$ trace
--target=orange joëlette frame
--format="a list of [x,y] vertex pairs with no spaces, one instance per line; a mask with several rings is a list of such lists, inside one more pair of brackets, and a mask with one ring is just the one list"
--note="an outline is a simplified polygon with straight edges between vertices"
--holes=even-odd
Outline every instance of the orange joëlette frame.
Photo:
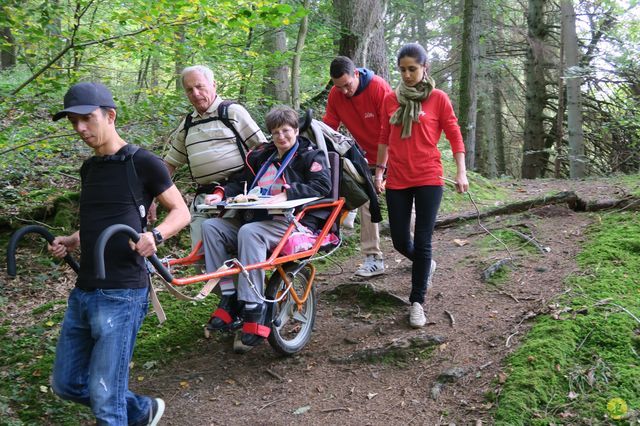
[[[317,253],[325,237],[335,222],[344,204],[344,199],[340,198],[334,201],[325,202],[304,207],[295,217],[298,222],[309,210],[332,208],[331,212],[325,223],[312,248],[304,251],[284,256],[279,255],[288,238],[295,228],[295,224],[291,223],[279,243],[274,249],[268,259],[263,262],[244,266],[246,271],[262,268],[269,270],[276,268],[288,287],[289,281],[283,269],[280,265],[293,261],[309,257]],[[241,273],[242,269],[238,265],[222,271],[216,271],[185,278],[174,278],[170,284],[177,286],[184,286],[217,278],[234,275]],[[183,258],[169,260],[167,265],[190,265],[203,258],[203,255],[197,254],[201,247],[202,243],[201,240],[189,255]],[[310,286],[308,286],[302,299],[292,290],[292,297],[298,305],[305,302],[310,290]],[[315,274],[315,268],[312,267],[312,274],[309,280],[309,284],[313,282],[313,278]]]

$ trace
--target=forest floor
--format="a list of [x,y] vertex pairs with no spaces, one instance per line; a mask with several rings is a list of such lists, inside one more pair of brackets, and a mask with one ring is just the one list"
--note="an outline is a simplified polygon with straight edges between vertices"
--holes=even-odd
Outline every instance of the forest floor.
[[[490,229],[496,230],[507,226],[525,228],[548,252],[512,249],[516,266],[500,284],[489,284],[481,279],[481,270],[507,254],[496,241],[490,242],[475,222],[435,231],[433,256],[437,262],[437,270],[425,304],[429,322],[425,328],[416,330],[408,326],[408,305],[381,309],[344,291],[350,285],[362,286],[365,281],[379,290],[387,291],[407,299],[410,287],[410,263],[395,252],[388,237],[382,237],[387,269],[384,275],[362,280],[352,276],[361,259],[359,255],[317,277],[318,312],[311,342],[295,357],[281,357],[266,343],[241,356],[232,352],[232,337],[223,335],[206,341],[198,354],[165,366],[133,387],[142,392],[164,397],[167,407],[162,423],[167,425],[316,424],[399,425],[492,424],[491,411],[508,373],[504,359],[516,349],[538,314],[554,312],[553,298],[565,291],[565,278],[577,272],[575,257],[585,239],[585,230],[598,216],[594,214],[576,213],[561,204],[533,209],[522,214],[489,218],[481,222]],[[621,197],[625,190],[604,180],[572,182],[548,180],[501,182],[514,194],[509,201],[536,198],[555,192],[573,190],[583,199],[596,200]],[[418,336],[441,338],[432,350],[409,350],[402,355],[391,353],[377,357],[367,357],[367,350],[389,347],[393,343]]]
[[[232,335],[219,334],[201,343],[194,353],[144,372],[144,380],[137,380],[137,368],[132,373],[131,387],[138,392],[163,397],[167,405],[162,425],[234,425],[249,424],[272,425],[297,424],[389,425],[492,424],[492,413],[501,388],[509,373],[504,360],[518,347],[538,314],[554,312],[554,298],[565,291],[565,278],[578,272],[575,258],[585,240],[586,227],[598,219],[599,214],[577,213],[561,204],[531,209],[523,213],[482,219],[483,225],[495,232],[507,227],[522,230],[547,249],[543,252],[522,241],[509,244],[516,264],[504,277],[488,282],[481,280],[481,270],[508,255],[500,244],[488,237],[475,221],[436,230],[434,237],[434,257],[438,266],[424,306],[428,316],[427,326],[416,331],[408,326],[408,303],[391,306],[348,290],[369,284],[378,291],[393,293],[406,301],[410,287],[411,264],[394,250],[387,234],[381,237],[388,272],[365,280],[353,276],[362,258],[358,253],[341,264],[330,266],[317,276],[318,311],[311,341],[298,355],[283,358],[265,343],[242,355],[232,352]],[[591,201],[624,197],[626,190],[609,179],[591,179],[583,181],[497,181],[510,194],[508,202],[532,199],[562,191],[574,190],[580,198]],[[16,327],[34,320],[24,315],[48,300],[65,297],[73,283],[72,275],[65,273],[43,291],[19,291],[22,281],[13,281],[9,286],[12,298],[23,296],[23,300],[0,306],[2,312]],[[415,337],[427,337],[439,342],[432,347],[381,353]],[[56,304],[53,309],[62,312],[64,305]]]

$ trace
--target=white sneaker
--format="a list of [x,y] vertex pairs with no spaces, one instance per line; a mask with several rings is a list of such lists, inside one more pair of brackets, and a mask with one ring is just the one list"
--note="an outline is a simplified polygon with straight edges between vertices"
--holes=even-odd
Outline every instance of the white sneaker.
[[432,285],[433,276],[435,272],[437,264],[436,263],[432,258],[431,263],[431,265],[429,274],[427,282],[427,289],[429,289]]
[[154,398],[152,400],[150,412],[150,416],[148,424],[150,426],[156,426],[163,415],[165,408],[165,402],[160,398]]
[[364,262],[360,267],[354,274],[361,277],[370,277],[382,274],[385,272],[385,268],[383,259],[379,259],[374,256],[376,255],[367,255]]
[[349,212],[345,218],[342,223],[342,227],[350,229],[354,229],[355,225],[355,221],[357,213],[357,209],[356,211],[355,209],[350,211]]
[[411,327],[415,328],[419,328],[423,327],[426,323],[426,317],[423,308],[421,304],[417,302],[413,302],[410,308],[409,313],[409,322]]

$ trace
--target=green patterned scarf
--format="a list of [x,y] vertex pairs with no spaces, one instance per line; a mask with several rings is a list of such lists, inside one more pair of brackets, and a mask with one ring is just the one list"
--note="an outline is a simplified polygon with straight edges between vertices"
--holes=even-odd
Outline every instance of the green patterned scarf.
[[396,125],[401,125],[402,129],[401,138],[407,138],[411,136],[412,126],[412,122],[419,122],[419,116],[422,109],[421,102],[428,97],[430,93],[435,87],[435,81],[430,77],[426,75],[424,80],[412,87],[406,86],[401,80],[395,91],[397,99],[400,105],[399,109],[391,116],[390,123]]

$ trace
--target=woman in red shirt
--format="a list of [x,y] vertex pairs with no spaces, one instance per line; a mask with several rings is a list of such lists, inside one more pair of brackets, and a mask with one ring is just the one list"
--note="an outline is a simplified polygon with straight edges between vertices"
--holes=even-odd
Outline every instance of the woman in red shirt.
[[[432,236],[443,191],[443,168],[437,144],[443,131],[451,146],[457,166],[456,185],[457,192],[466,192],[468,187],[465,164],[465,151],[461,133],[450,101],[446,93],[434,88],[434,81],[428,74],[429,66],[425,49],[417,43],[403,45],[398,54],[397,63],[402,79],[394,92],[387,94],[384,100],[383,135],[387,144],[380,150],[376,172],[376,185],[379,193],[385,189],[392,241],[395,249],[412,261],[412,288],[409,300],[411,304],[409,316],[410,325],[417,328],[426,325],[426,319],[422,305],[436,265],[432,258]],[[410,219],[414,202],[416,219],[413,242],[411,238]],[[385,184],[383,176],[386,166],[388,171]]]

